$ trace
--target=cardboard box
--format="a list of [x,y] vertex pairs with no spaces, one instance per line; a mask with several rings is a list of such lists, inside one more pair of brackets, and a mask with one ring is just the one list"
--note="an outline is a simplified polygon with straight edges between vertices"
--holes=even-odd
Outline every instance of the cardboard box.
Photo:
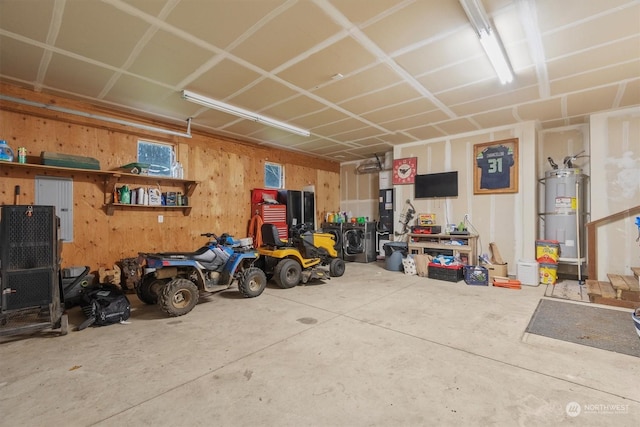
[[165,205],[168,206],[176,206],[177,204],[177,193],[175,192],[166,192],[165,194],[164,192],[165,200]]
[[436,214],[434,213],[422,213],[418,215],[418,224],[416,225],[422,226],[436,225]]
[[508,277],[508,263],[503,264],[482,264],[488,271],[489,278],[489,282],[492,283],[494,277],[498,276],[499,277]]

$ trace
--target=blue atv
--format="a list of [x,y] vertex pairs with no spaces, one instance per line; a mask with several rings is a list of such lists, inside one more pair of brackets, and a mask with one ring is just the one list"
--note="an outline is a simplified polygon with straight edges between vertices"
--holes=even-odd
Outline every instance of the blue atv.
[[158,304],[170,316],[179,316],[189,313],[197,303],[201,293],[211,293],[229,289],[237,280],[240,293],[246,298],[257,297],[264,291],[267,281],[265,273],[253,265],[259,256],[258,251],[254,249],[250,238],[237,240],[225,233],[219,237],[212,233],[200,234],[210,240],[207,244],[194,252],[139,253],[138,263],[144,268],[143,277],[136,289],[136,294],[141,301],[147,304]]

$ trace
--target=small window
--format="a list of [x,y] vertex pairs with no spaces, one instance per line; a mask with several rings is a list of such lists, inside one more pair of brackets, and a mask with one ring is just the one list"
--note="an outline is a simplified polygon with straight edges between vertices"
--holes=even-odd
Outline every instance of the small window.
[[138,140],[137,157],[137,162],[142,163],[149,164],[149,175],[166,176],[172,176],[172,168],[175,158],[174,147],[171,145]]
[[264,168],[264,180],[266,188],[275,188],[280,189],[284,188],[284,169],[282,165],[273,163],[266,162]]

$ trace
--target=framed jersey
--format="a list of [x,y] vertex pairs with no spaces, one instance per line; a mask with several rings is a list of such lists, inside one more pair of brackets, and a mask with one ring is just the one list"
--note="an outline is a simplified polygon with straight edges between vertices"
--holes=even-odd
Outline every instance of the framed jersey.
[[474,178],[474,194],[513,193],[518,193],[518,138],[504,140],[474,145],[474,161],[475,165]]

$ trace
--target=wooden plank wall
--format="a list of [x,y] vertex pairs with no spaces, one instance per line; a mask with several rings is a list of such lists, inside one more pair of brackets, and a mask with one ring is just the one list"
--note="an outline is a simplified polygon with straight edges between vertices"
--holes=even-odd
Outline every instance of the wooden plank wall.
[[[74,242],[63,243],[63,267],[89,265],[94,271],[101,266],[109,267],[121,259],[136,256],[138,252],[196,250],[204,241],[200,234],[205,232],[230,233],[238,237],[246,236],[251,213],[250,204],[250,189],[263,187],[263,170],[265,161],[284,164],[287,189],[298,190],[308,185],[315,185],[317,220],[319,225],[325,213],[339,205],[340,168],[338,163],[290,152],[192,132],[192,139],[154,133],[74,115],[0,100],[0,139],[5,139],[13,149],[23,145],[28,151],[28,163],[38,163],[41,151],[48,151],[93,157],[99,160],[102,170],[111,170],[136,160],[137,141],[141,139],[173,144],[177,147],[178,159],[183,165],[186,179],[200,181],[189,201],[193,207],[188,217],[178,210],[154,211],[141,209],[117,210],[109,217],[104,210],[105,186],[101,176],[79,172],[73,172],[74,204]],[[15,204],[14,188],[20,186],[19,204],[33,204],[35,199],[34,177],[43,172],[6,167],[0,164],[0,204]],[[0,88],[4,94],[96,114],[118,116],[117,112],[106,112],[82,103],[42,94],[3,84]],[[170,124],[145,121],[141,118],[119,115],[124,120],[171,128]],[[70,176],[47,171],[47,175]],[[163,191],[178,191],[165,185]],[[158,215],[163,215],[164,222],[159,224]]]

